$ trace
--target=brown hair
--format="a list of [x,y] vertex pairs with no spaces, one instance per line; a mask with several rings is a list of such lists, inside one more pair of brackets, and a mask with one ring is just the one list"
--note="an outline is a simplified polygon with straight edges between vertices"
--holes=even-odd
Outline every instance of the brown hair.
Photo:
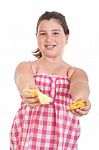
[[[53,18],[54,19],[58,20],[63,29],[63,30],[66,36],[67,34],[68,36],[69,32],[68,26],[66,22],[65,16],[60,13],[53,11],[52,12],[46,11],[45,13],[40,16],[38,20],[36,30],[36,34],[38,31],[38,27],[41,21],[44,20],[49,20]],[[42,57],[42,54],[38,48],[33,52],[33,54],[34,56],[38,58],[38,59]]]

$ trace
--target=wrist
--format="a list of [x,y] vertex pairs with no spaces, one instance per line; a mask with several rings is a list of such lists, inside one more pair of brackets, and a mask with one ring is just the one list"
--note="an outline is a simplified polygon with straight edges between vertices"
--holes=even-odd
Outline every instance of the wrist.
[[88,98],[84,96],[72,96],[73,101],[83,100],[87,100]]

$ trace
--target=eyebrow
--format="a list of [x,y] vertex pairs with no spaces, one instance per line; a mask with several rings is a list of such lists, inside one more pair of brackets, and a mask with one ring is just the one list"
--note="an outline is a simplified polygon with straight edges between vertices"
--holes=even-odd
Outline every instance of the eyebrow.
[[[39,30],[39,34],[41,32],[48,32],[45,30]],[[50,30],[53,31],[61,31],[58,29],[52,29],[54,30]]]

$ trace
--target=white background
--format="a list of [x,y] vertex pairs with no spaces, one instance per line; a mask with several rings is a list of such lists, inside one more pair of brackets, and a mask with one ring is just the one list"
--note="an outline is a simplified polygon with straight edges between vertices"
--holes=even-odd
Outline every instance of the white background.
[[0,150],[9,150],[9,134],[13,119],[20,105],[21,100],[18,92],[14,82],[14,72],[16,67],[19,62],[23,61],[32,60],[34,59],[31,53],[31,51],[37,48],[35,32],[36,24],[39,16],[47,10],[50,11],[51,10],[57,11],[63,13],[66,17],[67,22],[70,30],[70,34],[69,41],[64,53],[64,60],[74,66],[80,67],[86,71],[88,75],[89,79],[91,93],[90,98],[92,105],[90,112],[87,116],[80,118],[81,124],[81,135],[79,141],[79,150],[98,150],[99,148],[99,98],[99,90],[98,86],[99,79],[98,75],[99,71],[99,60],[98,62],[99,57],[98,53],[99,49],[99,13],[98,0],[41,0],[2,0],[2,3],[0,0]]

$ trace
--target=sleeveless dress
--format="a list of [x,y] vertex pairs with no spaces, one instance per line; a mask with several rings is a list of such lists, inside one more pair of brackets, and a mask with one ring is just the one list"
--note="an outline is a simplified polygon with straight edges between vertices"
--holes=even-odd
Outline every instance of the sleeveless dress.
[[41,105],[35,108],[31,108],[27,106],[24,102],[22,102],[17,114],[16,115],[13,122],[10,137],[11,138],[10,143],[10,150],[77,150],[77,143],[80,133],[80,126],[78,117],[71,113],[71,111],[67,110],[68,106],[72,103],[72,99],[70,94],[68,92],[70,85],[70,81],[67,76],[51,75],[43,73],[38,73],[33,76],[35,83],[38,87],[40,91],[49,96],[52,98],[53,102],[49,104],[43,105]]

